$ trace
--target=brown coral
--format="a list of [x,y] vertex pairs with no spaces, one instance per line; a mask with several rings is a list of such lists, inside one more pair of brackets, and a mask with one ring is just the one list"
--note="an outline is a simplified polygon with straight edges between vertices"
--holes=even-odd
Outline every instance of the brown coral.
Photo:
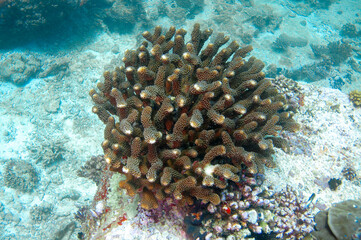
[[361,107],[361,91],[357,90],[354,90],[349,93],[349,98],[352,103],[353,103],[355,107]]
[[281,129],[294,130],[298,127],[288,109],[286,100],[272,85],[270,80],[265,78],[262,70],[264,66],[263,62],[253,57],[247,59],[246,55],[253,49],[249,46],[241,47],[235,40],[225,47],[230,38],[219,33],[214,42],[204,46],[213,30],[200,31],[200,24],[195,24],[189,42],[185,42],[186,30],[172,27],[163,34],[160,27],[155,28],[154,33],[144,32],[142,36],[146,39],[137,50],[127,50],[123,61],[125,66],[116,68],[113,73],[108,72],[104,73],[104,83],[98,84],[99,91],[91,90],[90,94],[96,104],[93,110],[106,125],[105,140],[102,145],[105,153],[105,158],[111,169],[126,175],[127,179],[120,183],[120,187],[126,189],[131,196],[140,191],[142,195],[141,206],[146,209],[157,208],[156,200],[162,200],[168,195],[191,204],[194,198],[217,205],[220,201],[217,189],[225,189],[229,182],[240,182],[239,173],[243,168],[252,173],[262,172],[265,165],[269,167],[275,166],[270,155],[274,154],[273,146],[279,147],[274,137]]

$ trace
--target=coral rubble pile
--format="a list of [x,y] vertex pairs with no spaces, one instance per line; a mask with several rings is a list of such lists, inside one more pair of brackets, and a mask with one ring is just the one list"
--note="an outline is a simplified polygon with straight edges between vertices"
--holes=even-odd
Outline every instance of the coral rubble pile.
[[251,177],[243,176],[243,181],[231,190],[222,190],[221,195],[222,201],[218,207],[211,204],[207,206],[207,213],[202,218],[202,223],[200,233],[207,239],[218,239],[221,237],[227,237],[227,239],[253,239],[254,235],[259,237],[256,239],[265,239],[271,236],[277,239],[303,239],[311,233],[315,224],[313,220],[311,204],[307,201],[302,200],[296,191],[290,188],[280,192],[275,192],[271,189],[263,190],[259,187],[255,178]]
[[229,182],[240,182],[240,170],[244,168],[249,173],[263,172],[264,166],[275,167],[272,157],[275,147],[283,147],[286,141],[276,136],[280,130],[296,130],[298,126],[293,119],[286,100],[276,89],[262,71],[264,63],[254,57],[245,58],[253,47],[240,47],[236,40],[223,47],[229,41],[229,37],[219,33],[213,42],[206,44],[213,30],[200,30],[200,24],[195,24],[188,44],[186,40],[186,30],[172,27],[164,33],[161,27],[156,27],[153,34],[147,31],[142,34],[145,40],[137,50],[127,50],[123,59],[124,67],[117,67],[114,72],[104,72],[104,81],[98,84],[99,91],[92,89],[90,94],[95,104],[92,110],[106,124],[102,146],[105,154],[105,159],[111,170],[126,175],[126,180],[120,182],[120,187],[126,190],[131,197],[140,191],[141,197],[141,206],[145,209],[156,209],[159,202],[170,196],[183,203],[193,204],[194,200],[198,199],[205,203],[210,202],[214,205],[220,204],[219,190],[226,188]]

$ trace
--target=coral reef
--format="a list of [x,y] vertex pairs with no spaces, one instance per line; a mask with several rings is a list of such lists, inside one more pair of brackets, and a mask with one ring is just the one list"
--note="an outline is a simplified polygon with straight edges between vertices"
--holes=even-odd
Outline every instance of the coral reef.
[[48,203],[45,202],[40,205],[35,205],[31,208],[29,212],[31,220],[35,223],[39,223],[39,222],[47,220],[49,218],[53,211],[53,207],[52,204]]
[[37,133],[34,139],[37,139],[37,141],[32,142],[31,145],[27,146],[28,150],[29,150],[30,154],[35,161],[35,163],[39,163],[43,165],[43,167],[50,167],[64,160],[64,155],[66,151],[64,145],[65,141],[64,139],[58,140],[49,141],[43,136],[37,132]]
[[263,31],[269,30],[273,31],[278,29],[282,22],[282,18],[281,18],[276,15],[272,13],[263,13],[262,15],[258,15],[260,14],[251,17],[250,20],[255,27],[257,29],[262,32]]
[[329,79],[329,83],[331,87],[332,88],[341,90],[343,86],[347,83],[351,83],[351,76],[349,73],[343,76],[338,76],[338,75],[334,77],[330,77]]
[[180,8],[182,8],[186,10],[187,12],[187,14],[186,14],[188,18],[194,18],[195,15],[203,11],[204,4],[205,6],[204,0],[174,0],[175,4]]
[[163,34],[160,26],[156,27],[153,34],[147,31],[142,34],[145,40],[138,49],[126,51],[123,60],[125,66],[116,68],[113,72],[104,72],[104,81],[98,84],[99,91],[92,89],[90,94],[95,104],[92,110],[105,124],[103,147],[106,161],[112,171],[124,174],[128,178],[118,184],[131,196],[141,191],[141,206],[146,209],[158,208],[158,201],[164,200],[166,196],[172,196],[183,203],[191,204],[197,199],[216,205],[220,203],[220,197],[216,191],[226,188],[229,182],[239,182],[240,178],[238,174],[244,166],[249,173],[263,172],[264,166],[275,167],[272,157],[274,147],[282,147],[276,137],[281,129],[293,131],[298,130],[298,125],[293,119],[285,98],[277,92],[269,79],[265,79],[262,71],[264,63],[254,57],[245,58],[253,48],[249,46],[241,47],[235,40],[222,48],[230,38],[219,33],[214,41],[204,47],[205,43],[212,34],[212,30],[200,30],[200,25],[195,23],[189,42],[185,42],[186,30],[171,28]]
[[251,34],[247,33],[244,33],[240,36],[242,41],[244,44],[250,44],[252,42],[252,38],[253,38]]
[[[175,239],[295,239],[306,239],[313,229],[314,223],[311,213],[313,209],[312,202],[314,195],[307,201],[298,193],[290,188],[280,192],[276,192],[270,187],[262,189],[261,185],[264,180],[264,176],[259,174],[254,175],[242,171],[240,175],[241,181],[237,183],[232,183],[220,192],[220,205],[215,205],[211,203],[205,204],[198,201],[192,206],[181,206],[170,197],[159,203],[159,208],[150,210],[138,209],[136,216],[131,217],[128,213],[122,213],[120,209],[125,207],[113,206],[108,205],[114,190],[109,190],[104,199],[99,199],[93,203],[93,207],[81,207],[74,217],[82,224],[81,239],[91,239],[99,237],[117,238],[124,233],[125,229],[132,234],[133,239],[143,234],[149,230],[156,231],[162,226],[163,231],[176,231]],[[97,196],[104,195],[103,189],[99,188]],[[102,179],[107,183],[113,180]],[[127,201],[126,208],[131,207]],[[104,169],[103,173],[108,172]]]
[[[138,0],[132,0],[128,1],[120,0],[112,0],[107,2],[108,4],[104,4],[104,10],[99,12],[98,16],[102,20],[109,30],[114,31],[121,32],[125,30],[129,30],[133,28],[137,22],[146,22],[145,15],[145,11],[142,4],[142,1]],[[106,6],[109,4],[110,6]]]
[[88,178],[92,180],[98,185],[101,183],[101,179],[102,177],[101,172],[105,169],[106,165],[103,156],[92,156],[91,159],[86,162],[84,166],[83,166],[77,171],[77,175],[80,177],[83,177]]
[[157,14],[151,14],[153,15],[148,17],[154,20],[155,16],[155,15],[166,16],[169,18],[172,23],[173,24],[178,25],[182,25],[186,19],[190,19],[195,17],[198,13],[202,12],[203,10],[204,4],[205,6],[204,0],[192,0],[194,1],[186,0],[173,0],[171,1],[162,1],[158,2],[157,9]]
[[323,58],[324,60],[328,60],[330,61],[332,65],[336,65],[336,66],[347,60],[352,54],[352,47],[348,43],[340,41],[334,41],[336,42],[331,42],[326,45],[328,46],[320,46],[312,45],[311,43],[311,48],[316,58]]
[[[282,74],[295,80],[302,80],[308,82],[312,82],[324,79],[330,75],[331,75],[333,69],[343,63],[350,58],[350,64],[353,68],[358,69],[358,63],[351,58],[352,54],[353,46],[347,42],[341,41],[329,42],[326,46],[318,46],[310,44],[312,50],[316,58],[321,60],[312,64],[302,66],[298,69],[290,70],[285,69],[285,70],[278,71],[278,74],[282,73]],[[329,79],[331,87],[337,89],[341,89],[344,84],[351,81],[351,74],[348,73],[343,76],[338,75],[333,77]]]
[[344,176],[346,180],[351,181],[352,181],[357,178],[357,175],[355,170],[353,170],[355,169],[349,166],[347,166],[342,169],[341,174]]
[[359,36],[361,35],[361,31],[357,31],[357,29],[355,25],[350,23],[346,23],[348,24],[343,25],[340,31],[340,35],[344,37],[354,38]]
[[276,238],[289,239],[303,239],[311,233],[314,229],[315,223],[313,219],[313,213],[312,215],[313,206],[311,206],[313,200],[315,196],[313,193],[307,201],[306,201],[294,190],[288,187],[285,191],[275,192],[272,196],[275,201],[275,207],[273,211],[275,216],[273,220],[275,225],[272,227],[273,231],[277,233]]
[[21,160],[14,160],[12,159],[7,162],[5,166],[4,178],[4,182],[5,186],[16,189],[22,192],[32,192],[36,187],[39,181],[39,179],[38,174],[33,166],[29,163],[25,161]]
[[295,81],[289,78],[287,78],[283,75],[279,75],[274,78],[270,79],[281,95],[283,93],[288,102],[290,110],[292,109],[292,111],[297,111],[297,109],[303,105],[304,94],[302,93],[302,89],[300,85]]
[[360,107],[361,105],[361,91],[357,90],[354,90],[349,93],[349,98],[351,102],[352,102],[355,107]]
[[304,65],[297,69],[273,69],[273,75],[278,74],[282,74],[289,78],[293,79],[294,80],[300,80],[308,82],[313,82],[318,81],[324,79],[329,76],[332,69],[332,62],[328,59],[324,59],[319,62],[318,62],[311,64]]
[[361,235],[361,223],[359,219],[361,218],[361,200],[347,200],[335,204],[330,208],[326,211],[320,211],[315,217],[316,226],[316,230],[311,234],[319,240],[325,239],[330,240],[336,239],[353,240],[360,239]]
[[303,239],[311,233],[315,224],[313,220],[311,201],[306,201],[302,199],[297,192],[288,187],[285,191],[276,192],[271,189],[261,190],[257,183],[256,177],[249,177],[243,176],[244,181],[239,184],[232,189],[222,191],[221,196],[221,202],[219,206],[209,204],[206,211],[199,210],[200,216],[197,216],[201,226],[199,232],[206,239],[219,239],[220,236],[229,239],[261,239],[266,239],[271,236],[278,239]]

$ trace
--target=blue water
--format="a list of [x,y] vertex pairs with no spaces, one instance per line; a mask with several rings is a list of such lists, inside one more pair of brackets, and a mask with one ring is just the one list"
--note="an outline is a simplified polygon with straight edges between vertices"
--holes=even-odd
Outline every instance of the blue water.
[[[346,94],[353,90],[361,90],[361,0],[297,0],[271,1],[263,0],[191,1],[179,0],[155,1],[89,0],[22,1],[0,0],[0,205],[0,239],[79,239],[83,230],[75,215],[83,207],[91,208],[104,165],[93,165],[86,169],[82,168],[91,157],[104,154],[101,145],[104,138],[104,125],[91,111],[93,105],[88,93],[99,82],[105,70],[111,70],[121,65],[125,50],[137,48],[143,41],[141,33],[158,25],[166,29],[172,26],[187,29],[187,42],[194,22],[200,23],[202,29],[213,28],[212,42],[219,31],[239,42],[241,46],[253,45],[252,55],[263,61],[266,66],[263,70],[269,79],[282,75],[301,83],[336,90],[347,100]],[[301,139],[294,144],[294,155],[311,156],[308,143]],[[360,159],[353,159],[349,161],[355,172],[355,191],[361,192],[359,176],[361,172]],[[330,187],[321,178],[316,181],[322,186],[316,196],[324,191],[330,192]],[[353,122],[358,122],[360,108],[354,108],[355,114]],[[338,197],[346,195],[349,188],[338,190]],[[335,178],[346,179],[340,172]],[[296,135],[287,135],[290,140]],[[334,202],[330,198],[326,205]],[[347,103],[351,109],[352,103]]]

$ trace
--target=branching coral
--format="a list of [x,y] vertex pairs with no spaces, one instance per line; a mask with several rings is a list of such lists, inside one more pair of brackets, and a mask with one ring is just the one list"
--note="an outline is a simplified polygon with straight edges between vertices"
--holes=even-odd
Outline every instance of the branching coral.
[[264,63],[254,57],[245,58],[253,50],[251,46],[240,47],[237,42],[233,41],[224,47],[229,40],[228,36],[219,33],[214,41],[205,45],[212,33],[212,29],[201,31],[199,24],[195,24],[189,42],[185,42],[186,30],[172,27],[163,34],[161,27],[156,27],[153,34],[147,31],[142,34],[145,40],[138,49],[126,51],[123,59],[124,67],[118,67],[112,72],[104,72],[104,82],[98,84],[99,91],[92,89],[90,94],[95,104],[93,110],[106,125],[104,133],[105,140],[102,144],[106,161],[112,170],[126,175],[127,179],[119,183],[120,187],[127,190],[129,196],[141,192],[141,206],[146,209],[158,208],[158,201],[169,195],[180,201],[191,204],[197,199],[217,205],[220,201],[217,189],[225,189],[229,181],[238,182],[240,169],[245,168],[251,173],[262,172],[265,164],[268,168],[276,166],[271,156],[280,141],[274,141],[275,137],[281,129],[296,130],[298,126],[294,121],[285,99],[272,85],[270,80],[266,79],[262,71]]

